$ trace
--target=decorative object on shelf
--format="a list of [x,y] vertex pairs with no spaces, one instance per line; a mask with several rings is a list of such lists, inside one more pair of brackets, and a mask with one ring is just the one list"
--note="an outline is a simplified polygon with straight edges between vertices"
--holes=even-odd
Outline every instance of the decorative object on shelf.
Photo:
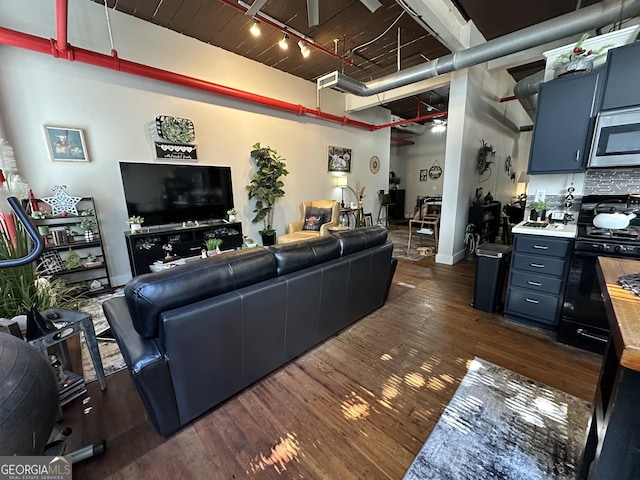
[[83,229],[84,233],[85,241],[94,241],[94,231],[97,227],[96,221],[92,218],[84,218],[78,226]]
[[540,221],[545,219],[546,215],[547,203],[542,200],[537,200],[532,203],[530,207],[531,211],[530,216],[530,221]]
[[39,267],[39,271],[45,274],[53,274],[61,272],[65,270],[65,265],[62,260],[62,259],[57,251],[47,251],[42,254],[39,259],[40,263]]
[[483,204],[483,191],[482,187],[477,187],[475,193],[474,200],[473,198],[472,205],[475,206],[479,206]]
[[284,197],[285,193],[283,189],[284,184],[281,178],[289,174],[284,159],[278,155],[277,151],[268,146],[263,148],[259,142],[253,145],[251,155],[256,165],[256,170],[253,174],[250,182],[246,187],[249,199],[256,199],[254,211],[255,215],[251,222],[255,224],[262,222],[264,227],[259,231],[263,237],[263,245],[271,245],[275,243],[275,231],[273,223],[274,204],[278,198]]
[[89,162],[86,146],[82,129],[77,128],[57,127],[44,125],[44,129],[50,156],[52,161],[85,162]]
[[465,259],[474,259],[475,251],[478,246],[480,239],[480,234],[475,232],[475,226],[473,223],[469,223],[466,227],[465,232],[464,242],[466,249]]
[[70,270],[73,269],[82,267],[82,261],[79,255],[76,251],[70,250],[69,251],[65,259],[66,268]]
[[491,193],[490,190],[484,198],[484,204],[490,204],[492,201],[493,203],[494,198]]
[[173,249],[173,245],[170,243],[168,243],[164,245],[163,244],[162,248],[165,253],[165,260],[171,260],[173,257],[172,253]]
[[245,236],[244,238],[244,242],[243,243],[242,248],[253,248],[258,246],[257,242],[253,239]]
[[229,222],[234,222],[238,213],[238,212],[235,208],[231,208],[225,213],[227,213]]
[[401,177],[397,176],[394,172],[392,177],[390,173],[389,188],[391,190],[396,190],[401,182]]
[[352,149],[333,146],[328,146],[328,172],[341,172],[348,173],[351,171]]
[[144,222],[144,218],[139,216],[130,216],[126,221],[126,223],[130,225],[130,229],[131,233],[135,233],[141,230],[142,226]]
[[564,202],[564,206],[567,208],[571,208],[573,205],[574,201],[574,197],[573,193],[575,192],[575,189],[572,184],[567,190],[568,194],[565,197]]
[[82,197],[76,197],[68,195],[64,190],[68,187],[65,185],[53,185],[52,190],[56,193],[51,197],[43,197],[41,200],[51,206],[51,214],[54,216],[61,215],[59,216],[78,215],[77,205],[82,199]]
[[429,170],[428,174],[431,179],[437,179],[441,176],[443,171],[437,160],[435,160],[434,163]]
[[428,170],[426,169],[421,169],[419,172],[419,181],[427,181],[428,179]]
[[477,170],[479,177],[479,181],[483,182],[489,179],[491,175],[491,165],[495,163],[493,159],[495,156],[495,150],[493,145],[487,144],[482,138],[481,143],[482,145],[478,151],[477,158]]
[[593,64],[595,59],[605,54],[613,45],[609,44],[604,45],[596,49],[591,49],[583,48],[583,44],[589,37],[589,33],[584,33],[572,49],[561,54],[556,57],[554,63],[554,77],[558,77],[569,73],[586,72],[593,70]]
[[103,287],[102,283],[98,280],[96,279],[91,282],[89,287],[90,291],[94,291],[101,290]]
[[379,172],[380,166],[380,162],[379,158],[375,155],[374,155],[370,158],[369,165],[369,166],[371,173],[376,174]]
[[165,142],[154,142],[156,153],[156,157],[161,159],[184,160],[197,160],[197,146],[191,143],[195,140],[195,128],[193,122],[189,119],[163,115],[155,117],[157,135]]

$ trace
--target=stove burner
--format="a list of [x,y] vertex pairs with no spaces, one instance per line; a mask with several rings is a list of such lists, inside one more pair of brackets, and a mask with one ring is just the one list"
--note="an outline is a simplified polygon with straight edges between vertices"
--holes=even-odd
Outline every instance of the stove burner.
[[587,237],[602,237],[612,239],[640,240],[640,232],[637,228],[633,227],[629,227],[624,229],[606,229],[591,227],[587,228]]

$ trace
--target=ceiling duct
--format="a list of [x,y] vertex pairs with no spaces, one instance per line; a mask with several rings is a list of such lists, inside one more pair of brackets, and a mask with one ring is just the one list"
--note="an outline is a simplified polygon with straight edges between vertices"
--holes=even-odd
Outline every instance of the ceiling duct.
[[[478,45],[381,78],[364,83],[351,78],[339,72],[334,72],[326,76],[335,78],[333,82],[325,82],[324,85],[345,92],[360,96],[370,96],[447,73],[476,65],[536,46],[605,26],[640,14],[640,0],[606,0],[497,38]],[[324,76],[318,79],[318,88],[322,88],[320,83]]]
[[537,95],[540,84],[544,82],[545,71],[544,69],[536,73],[523,78],[514,85],[514,94],[519,101],[526,112],[532,120],[534,120],[537,103]]
[[[428,126],[415,122],[410,122],[406,123],[401,123],[393,126],[393,128],[400,132],[411,134],[415,134],[419,135],[423,134],[426,130]],[[406,119],[393,115],[392,114],[391,119],[392,122],[399,122]]]

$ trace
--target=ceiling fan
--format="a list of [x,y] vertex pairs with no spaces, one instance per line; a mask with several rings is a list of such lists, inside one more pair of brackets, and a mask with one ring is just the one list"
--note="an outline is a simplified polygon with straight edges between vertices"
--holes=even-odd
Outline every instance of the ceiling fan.
[[[319,25],[319,4],[318,0],[307,0],[307,5],[308,21],[309,27],[311,27]],[[255,0],[245,14],[247,15],[254,16],[266,4],[267,0]],[[360,0],[373,14],[382,4],[377,0]]]

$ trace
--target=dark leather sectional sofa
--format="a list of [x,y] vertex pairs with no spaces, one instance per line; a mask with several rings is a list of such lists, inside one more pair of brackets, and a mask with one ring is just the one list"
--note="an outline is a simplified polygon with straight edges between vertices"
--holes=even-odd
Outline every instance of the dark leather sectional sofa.
[[113,298],[103,303],[103,309],[153,425],[159,434],[167,437],[200,415],[322,341],[383,305],[386,300],[396,264],[392,256],[393,247],[384,228],[376,226],[352,230],[307,241],[227,253],[167,270],[135,277],[125,287],[125,296]]

